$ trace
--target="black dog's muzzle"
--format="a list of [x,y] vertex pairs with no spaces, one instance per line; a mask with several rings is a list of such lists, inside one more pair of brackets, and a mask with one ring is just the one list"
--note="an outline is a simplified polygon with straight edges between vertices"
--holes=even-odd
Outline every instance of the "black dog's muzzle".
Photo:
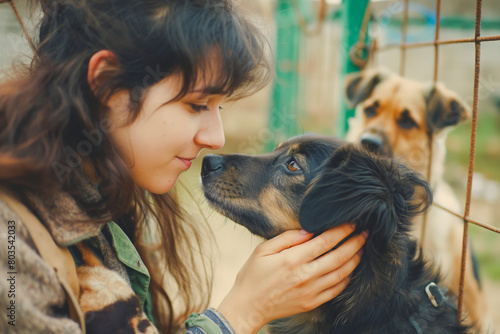
[[201,177],[204,178],[208,176],[216,176],[222,173],[224,169],[224,157],[219,155],[217,155],[209,154],[204,157],[202,162]]

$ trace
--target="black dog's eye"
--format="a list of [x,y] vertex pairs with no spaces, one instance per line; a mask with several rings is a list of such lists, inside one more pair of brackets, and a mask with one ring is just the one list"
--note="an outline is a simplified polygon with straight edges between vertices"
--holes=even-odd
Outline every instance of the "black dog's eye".
[[400,127],[406,129],[416,128],[420,127],[418,125],[410,115],[408,109],[405,109],[402,113],[400,117],[397,122]]
[[301,169],[297,162],[294,160],[293,160],[289,162],[288,166],[288,170],[293,172],[298,171],[302,170]]
[[371,118],[375,116],[376,116],[378,108],[379,108],[379,103],[380,102],[376,101],[371,105],[369,106],[364,109],[364,112],[367,118]]

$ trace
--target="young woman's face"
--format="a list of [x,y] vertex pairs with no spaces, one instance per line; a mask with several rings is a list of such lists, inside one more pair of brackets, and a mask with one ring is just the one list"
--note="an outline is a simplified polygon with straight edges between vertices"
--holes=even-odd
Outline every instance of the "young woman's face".
[[173,187],[181,173],[189,169],[192,160],[196,158],[203,148],[218,149],[224,145],[224,137],[222,124],[219,111],[219,106],[226,96],[220,95],[207,95],[203,93],[206,82],[199,82],[194,89],[178,101],[171,101],[180,89],[180,77],[172,74],[149,89],[138,117],[133,123],[127,125],[129,93],[123,92],[115,94],[110,101],[109,106],[111,110],[109,116],[112,126],[111,136],[128,165],[133,181],[142,188],[152,193],[159,194],[166,193]]

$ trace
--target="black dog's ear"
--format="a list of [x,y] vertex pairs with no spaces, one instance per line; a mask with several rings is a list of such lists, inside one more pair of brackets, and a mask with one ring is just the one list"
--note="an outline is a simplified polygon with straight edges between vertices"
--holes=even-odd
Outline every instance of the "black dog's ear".
[[354,108],[358,104],[368,98],[372,93],[375,87],[389,76],[389,74],[386,70],[382,69],[372,69],[347,75],[345,81],[345,94],[349,107]]
[[427,125],[430,131],[435,132],[447,127],[456,125],[461,122],[467,120],[470,116],[471,112],[469,106],[464,102],[454,93],[446,88],[441,84],[437,83],[432,85],[424,91],[424,95],[427,105]]
[[[410,219],[427,208],[430,203],[431,195],[427,183],[415,172],[386,158],[377,156],[354,144],[347,144],[338,149],[334,154],[324,165],[321,172],[313,181],[304,198],[299,211],[299,219],[302,227],[306,230],[313,233],[320,233],[332,227],[348,222],[356,224],[356,231],[369,230],[371,237],[387,243],[398,229],[406,232],[410,226]],[[424,190],[418,193],[417,188]]]

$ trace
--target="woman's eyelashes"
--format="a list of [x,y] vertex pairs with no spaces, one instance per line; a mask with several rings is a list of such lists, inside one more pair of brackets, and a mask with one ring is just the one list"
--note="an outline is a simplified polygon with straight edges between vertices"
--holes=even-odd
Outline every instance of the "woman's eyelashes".
[[209,110],[208,105],[204,104],[199,104],[191,103],[190,105],[193,110],[193,111],[198,112],[206,111]]
[[[198,112],[206,111],[210,110],[210,106],[209,108],[208,104],[202,104],[190,103],[190,105],[193,111]],[[223,108],[220,106],[218,106],[218,110],[222,110]]]

